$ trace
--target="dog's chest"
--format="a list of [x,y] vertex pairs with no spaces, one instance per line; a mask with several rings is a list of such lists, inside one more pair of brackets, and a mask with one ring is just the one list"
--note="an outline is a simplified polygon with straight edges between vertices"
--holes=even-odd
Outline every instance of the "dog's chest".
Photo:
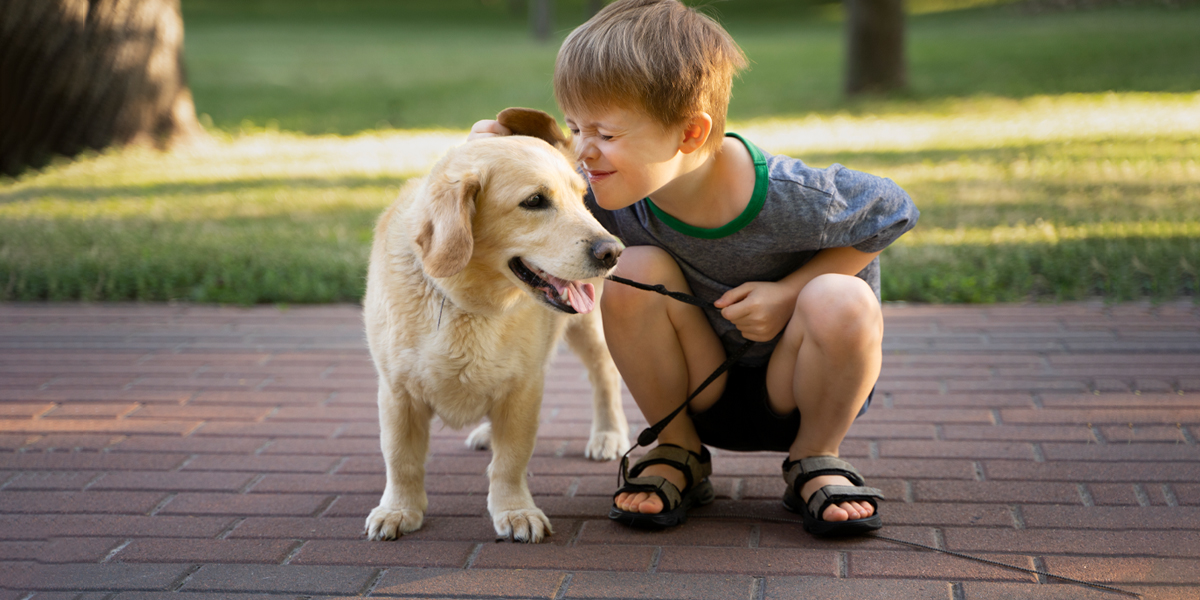
[[420,345],[405,352],[406,387],[428,405],[450,426],[461,426],[480,420],[497,403],[506,401],[513,395],[540,393],[547,355],[555,342],[555,326],[549,318],[523,319],[513,323],[488,319],[455,319],[445,323]]

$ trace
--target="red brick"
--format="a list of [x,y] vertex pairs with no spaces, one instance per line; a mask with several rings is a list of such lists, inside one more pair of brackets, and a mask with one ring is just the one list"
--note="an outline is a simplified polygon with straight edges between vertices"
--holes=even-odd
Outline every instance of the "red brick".
[[1169,408],[1200,409],[1200,395],[1196,394],[1178,395],[1180,394],[1145,393],[1136,395],[1132,394],[1107,393],[1098,395],[1092,394],[1077,394],[1047,395],[1042,398],[1042,404],[1047,408],[1136,408],[1160,409]]
[[107,470],[168,470],[176,468],[186,460],[187,456],[182,454],[148,454],[142,455],[130,454],[46,452],[28,453],[0,454],[0,468],[18,470]]
[[475,544],[466,542],[414,541],[408,535],[397,540],[384,542],[361,539],[352,541],[340,540],[316,540],[307,542],[289,564],[298,565],[318,564],[325,565],[354,565],[384,567],[406,566],[411,567],[435,567],[458,568],[465,566],[468,557],[474,549]]
[[339,423],[349,421],[361,421],[378,422],[379,415],[377,407],[321,406],[287,406],[281,408],[270,416],[270,421],[333,421]]
[[243,538],[268,539],[272,538],[291,539],[366,539],[363,532],[366,512],[360,517],[346,517],[342,518],[320,517],[247,517],[228,533],[228,539]]
[[370,456],[381,455],[379,439],[304,439],[284,438],[275,440],[261,452],[265,455],[281,454],[302,455],[365,455]]
[[884,458],[902,457],[907,458],[997,458],[1027,459],[1032,460],[1034,457],[1031,444],[1020,442],[935,441],[937,442],[905,440],[884,440],[879,443],[879,455]]
[[927,423],[931,422],[946,423],[969,423],[992,424],[992,416],[990,410],[978,409],[959,409],[947,408],[933,409],[899,408],[890,409],[873,406],[864,416],[859,418],[858,422],[867,423]]
[[943,433],[946,440],[967,440],[1042,441],[1096,441],[1090,429],[1084,425],[1073,426],[1053,425],[999,425],[987,426],[950,424],[944,426]]
[[369,567],[277,565],[216,565],[210,564],[203,567],[189,578],[179,591],[224,592],[288,592],[296,594],[358,594],[369,581],[376,576],[377,570]]
[[[787,512],[790,523],[781,523],[774,521],[763,524],[761,536],[758,545],[763,548],[796,548],[820,551],[882,550],[887,551],[911,551],[908,546],[866,535],[843,539],[814,537],[803,530],[801,516]],[[934,530],[927,527],[910,527],[894,525],[889,521],[885,521],[887,528],[880,534],[888,537],[921,544],[932,545],[936,543]],[[881,515],[886,515],[881,508]]]
[[98,538],[75,537],[71,538],[59,538],[42,541],[0,541],[0,561],[24,561],[29,560],[44,563],[91,563],[98,562],[120,543],[120,539],[110,538]]
[[920,581],[893,579],[850,579],[826,577],[766,577],[764,584],[764,600],[794,600],[798,598],[852,598],[856,600],[894,600],[902,598],[906,600],[952,600],[951,584],[943,581]]
[[1045,561],[1047,571],[1074,578],[1102,583],[1155,583],[1178,584],[1200,584],[1200,560],[1192,558],[1186,559],[1173,559],[1142,557],[1090,557],[1046,556]]
[[[1035,576],[1018,571],[985,564],[967,561],[956,557],[928,552],[916,557],[910,552],[852,551],[847,558],[849,577],[878,577],[953,580],[987,580],[1036,582]],[[1003,554],[992,554],[985,557],[991,560],[1025,568],[1034,568],[1033,560],[1026,556]]]
[[324,495],[280,494],[257,494],[181,493],[161,510],[159,514],[170,515],[256,515],[308,516],[329,502],[329,497]]
[[163,590],[182,577],[189,567],[183,565],[78,564],[42,565],[25,563],[21,567],[10,569],[5,584],[12,588],[32,590],[110,590],[114,589],[137,590]]
[[251,423],[235,422],[209,422],[198,428],[193,435],[202,436],[270,437],[307,437],[326,438],[331,437],[338,427],[335,423],[300,423],[278,422]]
[[[983,582],[971,581],[963,583],[963,600],[978,600],[998,598],[1019,598],[1023,600],[1094,600],[1099,597],[1104,597],[1104,592],[1077,584],[1059,583],[1051,579],[1049,583],[1045,584]],[[1194,596],[1194,590],[1181,590],[1163,587],[1135,590],[1127,586],[1121,586],[1122,590],[1143,592],[1143,597],[1158,600],[1191,600]],[[1110,595],[1113,599],[1118,596]]]
[[1072,555],[1123,555],[1200,558],[1200,536],[1190,531],[1158,531],[1150,535],[1131,535],[1125,531],[1079,530],[1071,529],[1028,529],[1022,530],[990,528],[947,528],[942,532],[948,549],[967,552],[1013,552],[1037,555],[1067,554]]
[[22,443],[19,447],[23,447],[25,452],[38,451],[93,451],[106,449],[125,440],[127,436],[116,434],[54,434],[26,436],[19,436],[30,443]]
[[883,502],[880,506],[880,513],[885,525],[890,527],[896,525],[953,526],[1009,526],[1013,524],[1012,515],[1008,507],[993,504],[933,503],[926,502],[908,503],[901,501],[901,497],[893,497],[893,500]]
[[220,539],[152,539],[135,539],[112,557],[111,562],[139,563],[279,563],[300,543],[294,540]]
[[[633,545],[656,546],[701,546],[748,547],[755,528],[755,523],[748,521],[726,521],[707,518],[693,518],[683,525],[658,531],[650,531],[631,528],[605,518],[593,518],[586,521],[578,539],[579,544]],[[592,516],[601,517],[601,512]]]
[[[563,584],[566,574],[562,572],[537,570],[455,569],[399,569],[388,569],[375,588],[373,595],[413,597],[543,598],[548,599],[554,598]],[[575,579],[584,574],[576,574]]]
[[0,491],[0,509],[5,513],[34,513],[51,514],[60,513],[145,514],[166,498],[166,494],[158,492],[120,492],[98,491],[48,492]]
[[1095,504],[1101,506],[1138,506],[1139,502],[1133,484],[1128,483],[1116,484],[1094,483],[1086,486]]
[[271,407],[194,405],[178,406],[153,404],[144,406],[128,415],[129,419],[165,419],[223,421],[254,421],[266,417],[271,411]]
[[210,454],[246,454],[251,453],[264,446],[269,438],[262,437],[228,438],[218,438],[145,435],[133,435],[125,438],[109,449],[110,452],[145,452],[149,453],[168,452],[176,452]]
[[46,414],[56,408],[56,405],[52,403],[25,403],[5,402],[0,405],[0,417],[11,418],[31,418],[40,415]]
[[1175,408],[1171,409],[1160,409],[1142,407],[1134,409],[1067,409],[1063,408],[1049,409],[1004,409],[1000,411],[1003,422],[1007,424],[1033,423],[1038,424],[1117,424],[1124,425],[1131,422],[1136,425],[1149,424],[1164,424],[1187,423],[1200,421],[1200,409]]
[[11,432],[38,433],[69,432],[140,434],[145,433],[153,433],[162,434],[167,433],[184,434],[196,428],[201,422],[192,421],[89,419],[38,419],[36,420],[0,420],[0,430]]
[[1188,445],[1184,443],[1173,444],[1153,443],[1125,444],[1109,444],[1105,445],[1069,443],[1046,443],[1041,446],[1045,457],[1048,461],[1073,460],[1080,460],[1106,462],[1111,461],[1134,461],[1165,462],[1170,461],[1193,462],[1200,461],[1200,447]]
[[17,474],[15,478],[7,483],[3,488],[8,491],[23,490],[81,490],[87,484],[101,475],[96,472],[26,472]]
[[949,394],[945,395],[913,394],[898,393],[893,395],[892,404],[896,409],[927,407],[931,408],[946,407],[970,408],[984,406],[991,408],[1010,407],[1023,407],[1030,408],[1034,406],[1031,393],[983,394]]
[[1187,438],[1181,430],[1183,428],[1172,425],[1136,425],[1131,428],[1127,425],[1117,426],[1105,426],[1099,427],[1102,436],[1110,443],[1144,443],[1148,442],[1187,443]]
[[338,461],[338,457],[261,455],[241,456],[211,455],[201,455],[183,467],[183,471],[239,471],[262,472],[291,472],[324,473],[333,467]]
[[[298,474],[268,474],[252,488],[251,492],[256,493],[286,492],[293,493],[315,493],[319,492],[338,493],[370,493],[381,494],[387,481],[383,472],[377,475],[320,475]],[[472,491],[476,493],[487,493],[487,482],[484,478],[481,486],[474,486],[475,489],[464,491]],[[439,476],[438,480],[445,479]],[[426,488],[435,494],[432,489]]]
[[230,526],[235,521],[228,517],[212,517],[190,516],[185,517],[104,515],[62,514],[58,515],[0,515],[0,528],[5,539],[44,539],[50,537],[86,536],[113,537],[214,537]]
[[1077,504],[1081,502],[1077,488],[1074,483],[1009,481],[915,481],[913,488],[913,494],[916,501],[951,502],[1006,503],[1063,504]]
[[55,419],[62,418],[115,418],[129,413],[137,409],[139,405],[135,403],[63,403],[42,417]]
[[1133,462],[1056,462],[1039,463],[996,460],[990,460],[985,463],[985,471],[989,479],[994,479],[1113,482],[1117,481],[1140,482],[1185,482],[1200,481],[1200,464],[1182,463],[1170,463],[1152,464]]
[[1105,529],[1129,531],[1178,530],[1200,530],[1200,508],[1155,506],[1145,507],[1128,507],[1098,506],[1093,507],[1071,506],[1032,506],[1023,506],[1021,510],[1027,528]]
[[242,392],[222,391],[202,391],[189,403],[197,406],[213,404],[242,406],[251,405],[266,405],[270,406],[283,405],[317,405],[326,400],[330,394],[326,392],[285,392],[247,391]]
[[564,598],[622,598],[653,598],[663,600],[731,600],[750,597],[752,587],[756,584],[749,575],[724,575],[668,573],[620,573],[580,572],[573,575]]
[[724,573],[734,574],[743,573],[753,573],[757,575],[813,575],[836,576],[838,571],[838,553],[833,550],[806,550],[783,548],[739,548],[669,547],[663,549],[657,572]]
[[254,475],[242,473],[219,473],[211,472],[197,473],[173,472],[117,471],[106,474],[90,486],[88,490],[153,490],[176,491],[238,491],[253,479]]

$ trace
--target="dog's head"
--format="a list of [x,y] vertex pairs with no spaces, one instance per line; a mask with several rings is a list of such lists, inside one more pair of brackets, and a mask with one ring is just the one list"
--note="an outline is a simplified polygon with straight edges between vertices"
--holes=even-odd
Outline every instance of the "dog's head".
[[[496,274],[548,306],[567,313],[588,312],[596,306],[594,285],[583,280],[602,277],[612,270],[623,246],[602,227],[581,202],[587,188],[565,153],[539,137],[518,135],[475,140],[453,150],[434,167],[416,207],[415,241],[425,272],[438,279],[470,273],[484,278]],[[566,140],[558,133],[564,148]],[[557,130],[552,117],[548,121]]]

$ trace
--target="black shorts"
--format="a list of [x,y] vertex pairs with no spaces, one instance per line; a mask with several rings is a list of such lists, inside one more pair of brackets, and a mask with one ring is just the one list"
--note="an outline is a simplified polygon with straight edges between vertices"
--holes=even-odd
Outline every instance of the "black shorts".
[[[801,417],[798,410],[793,410],[790,414],[781,416],[772,411],[769,405],[766,383],[767,366],[755,367],[735,365],[729,369],[725,390],[716,403],[701,413],[689,413],[702,442],[706,445],[733,451],[788,451],[797,437]],[[874,392],[874,387],[856,417],[867,412]]]

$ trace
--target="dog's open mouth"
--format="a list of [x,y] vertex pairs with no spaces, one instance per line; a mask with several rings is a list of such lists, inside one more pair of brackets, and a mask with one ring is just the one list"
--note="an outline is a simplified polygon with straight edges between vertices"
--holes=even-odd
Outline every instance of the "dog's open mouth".
[[593,284],[580,281],[569,281],[558,278],[532,266],[519,257],[515,257],[509,261],[510,268],[520,279],[531,287],[542,292],[544,300],[553,307],[564,312],[585,314],[591,312],[595,307],[595,288]]

